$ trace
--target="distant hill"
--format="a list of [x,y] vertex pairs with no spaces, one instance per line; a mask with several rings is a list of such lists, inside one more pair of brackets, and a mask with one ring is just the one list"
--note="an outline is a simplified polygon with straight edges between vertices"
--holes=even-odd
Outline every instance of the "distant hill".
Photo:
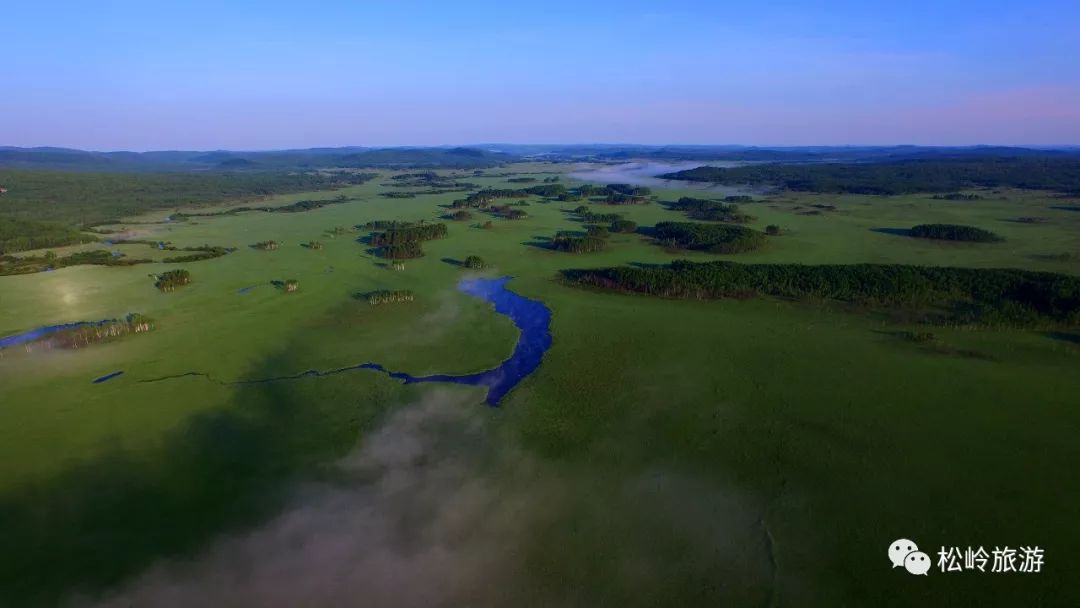
[[942,147],[903,145],[893,146],[835,146],[765,147],[726,145],[673,145],[663,146],[594,144],[572,145],[537,145],[483,144],[474,147],[499,151],[514,155],[551,160],[586,161],[616,161],[639,159],[681,161],[827,162],[881,162],[902,160],[1001,157],[1080,157],[1080,149],[1075,147],[1035,148],[1000,146],[956,146]]
[[923,192],[932,193],[952,192],[972,188],[996,188],[1007,187],[1056,191],[1064,193],[1080,193],[1080,155],[1054,155],[970,156],[952,157],[943,155],[913,159],[891,160],[883,162],[835,163],[764,163],[733,167],[703,166],[658,176],[666,179],[725,184],[778,187],[794,191],[888,195]]
[[300,149],[265,151],[200,151],[100,152],[48,147],[32,148],[0,147],[0,168],[45,169],[105,172],[163,172],[196,170],[243,171],[264,171],[342,167],[353,168],[436,168],[474,169],[487,168],[524,159],[577,162],[584,161],[614,162],[641,159],[669,161],[747,161],[780,163],[877,162],[990,158],[1080,158],[1080,147],[1036,148],[997,146],[936,147],[920,146],[841,146],[763,147],[724,145],[683,145],[655,146],[627,144],[535,145],[483,144],[459,147],[393,147],[377,148],[353,147]]
[[336,167],[359,168],[371,167],[380,168],[489,168],[519,159],[516,155],[464,147],[366,148],[355,147],[270,151],[209,151],[98,152],[59,148],[32,148],[0,147],[0,168],[25,169],[43,169],[100,172],[165,172],[199,170],[226,170],[230,171],[253,170],[267,171],[303,168],[329,168]]

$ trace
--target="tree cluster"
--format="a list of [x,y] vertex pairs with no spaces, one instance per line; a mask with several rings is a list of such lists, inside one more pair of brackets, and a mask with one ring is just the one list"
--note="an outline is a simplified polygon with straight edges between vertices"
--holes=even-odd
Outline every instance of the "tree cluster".
[[755,230],[742,226],[680,222],[661,222],[655,226],[653,235],[658,244],[669,248],[702,251],[711,253],[730,254],[748,252],[759,248],[765,244],[766,238],[764,234]]
[[684,211],[689,218],[708,221],[716,221],[736,223],[746,223],[753,221],[753,217],[741,212],[737,204],[707,199],[688,197],[682,197],[678,201],[665,203],[670,210]]
[[157,276],[155,285],[161,292],[169,292],[173,291],[178,287],[184,286],[190,284],[191,280],[190,273],[184,269],[173,270],[167,271]]
[[415,298],[413,292],[406,290],[379,290],[368,293],[363,296],[371,305],[381,305],[391,303],[413,302]]
[[909,232],[909,236],[920,238],[940,240],[976,242],[1000,242],[1005,239],[990,231],[970,226],[950,224],[922,224],[913,227]]
[[725,168],[706,166],[659,176],[668,179],[714,182],[731,185],[775,186],[794,191],[888,195],[924,192],[948,193],[971,188],[1000,188],[1007,187],[1068,192],[1080,192],[1080,160],[1073,158],[1030,157],[985,157],[971,158],[924,160],[910,160],[876,163],[762,164]]
[[563,271],[564,277],[573,283],[649,294],[663,297],[703,299],[763,295],[782,297],[838,300],[874,307],[911,307],[932,311],[945,311],[938,320],[955,323],[1027,325],[1048,323],[1080,326],[1080,277],[1061,274],[1020,270],[903,265],[854,264],[849,265],[743,264],[725,261],[701,263],[678,261],[663,267],[620,267]]

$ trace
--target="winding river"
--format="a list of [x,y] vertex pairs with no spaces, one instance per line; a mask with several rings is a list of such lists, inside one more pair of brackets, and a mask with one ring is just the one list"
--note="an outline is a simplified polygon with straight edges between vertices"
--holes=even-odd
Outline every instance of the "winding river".
[[[486,387],[488,392],[484,402],[495,407],[503,397],[526,377],[538,368],[546,351],[551,347],[552,341],[550,330],[551,311],[542,303],[522,296],[505,287],[511,278],[507,276],[494,279],[476,278],[463,279],[457,286],[458,290],[493,304],[497,313],[508,316],[521,333],[511,356],[495,368],[472,374],[460,375],[438,374],[419,376],[389,370],[379,363],[370,362],[325,371],[311,370],[288,376],[240,381],[231,384],[246,384],[267,383],[333,375],[358,370],[376,370],[407,384],[418,383],[451,383]],[[175,377],[205,374],[189,373]]]
[[[497,279],[463,279],[457,288],[464,293],[492,303],[497,313],[508,316],[521,333],[512,355],[496,368],[473,374],[456,376],[439,374],[426,376],[417,376],[396,372],[386,372],[392,377],[404,380],[406,384],[422,382],[444,382],[471,385],[486,386],[488,390],[486,402],[496,406],[503,396],[539,367],[545,352],[551,347],[552,341],[550,330],[551,312],[543,303],[526,298],[511,291],[506,286],[511,277],[502,277]],[[376,364],[369,364],[371,369],[386,370]]]
[[[508,289],[509,276],[497,278],[470,278],[461,280],[457,286],[459,291],[493,304],[496,312],[508,316],[521,333],[510,357],[494,368],[476,373],[461,375],[439,374],[420,376],[389,370],[380,364],[371,362],[329,370],[309,370],[293,375],[270,378],[221,382],[229,385],[266,383],[332,375],[358,370],[375,370],[406,383],[449,383],[487,387],[486,403],[494,406],[519,383],[538,368],[545,354],[552,344],[550,329],[551,311],[542,302],[524,297]],[[98,325],[109,321],[81,322],[43,327],[18,334],[0,338],[0,348],[32,342],[59,331],[89,325]],[[209,373],[192,371],[159,378],[138,380],[141,382],[156,382],[194,376],[212,379]],[[93,384],[100,384],[122,375],[122,370],[92,379]]]

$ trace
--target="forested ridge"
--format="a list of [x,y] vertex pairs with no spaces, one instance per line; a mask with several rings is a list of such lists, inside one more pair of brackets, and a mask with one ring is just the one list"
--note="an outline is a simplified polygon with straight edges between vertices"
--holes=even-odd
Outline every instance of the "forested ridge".
[[791,264],[746,264],[724,261],[700,263],[677,261],[665,266],[645,267],[618,267],[564,270],[563,277],[573,284],[640,293],[670,298],[708,299],[765,295],[789,298],[815,298],[886,307],[900,306],[931,309],[944,321],[959,323],[1032,325],[1049,323],[1080,327],[1080,278],[1062,274],[1012,269],[989,269],[888,264],[811,265]]
[[945,193],[971,188],[998,188],[1007,187],[1080,193],[1080,158],[1013,158],[991,157],[942,160],[915,160],[879,163],[762,164],[728,168],[704,166],[659,176],[666,179],[713,182],[731,185],[774,186],[794,191],[891,195],[922,192]]
[[[55,247],[94,240],[76,230],[147,211],[241,200],[255,200],[278,194],[334,189],[365,182],[377,174],[340,172],[272,173],[94,173],[50,171],[0,170],[0,182],[8,191],[0,195],[0,252],[12,252],[44,247]],[[274,211],[304,211],[333,201],[303,201]]]

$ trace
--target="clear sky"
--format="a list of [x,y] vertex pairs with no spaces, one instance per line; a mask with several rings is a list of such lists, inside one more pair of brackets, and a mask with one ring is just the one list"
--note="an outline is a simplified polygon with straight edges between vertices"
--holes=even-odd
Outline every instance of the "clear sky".
[[1051,0],[821,1],[817,2],[568,1],[291,1],[8,1],[0,10],[0,145],[47,145],[97,149],[260,149],[315,146],[509,143],[697,143],[777,145],[910,143],[923,144],[1080,144],[1080,2]]

